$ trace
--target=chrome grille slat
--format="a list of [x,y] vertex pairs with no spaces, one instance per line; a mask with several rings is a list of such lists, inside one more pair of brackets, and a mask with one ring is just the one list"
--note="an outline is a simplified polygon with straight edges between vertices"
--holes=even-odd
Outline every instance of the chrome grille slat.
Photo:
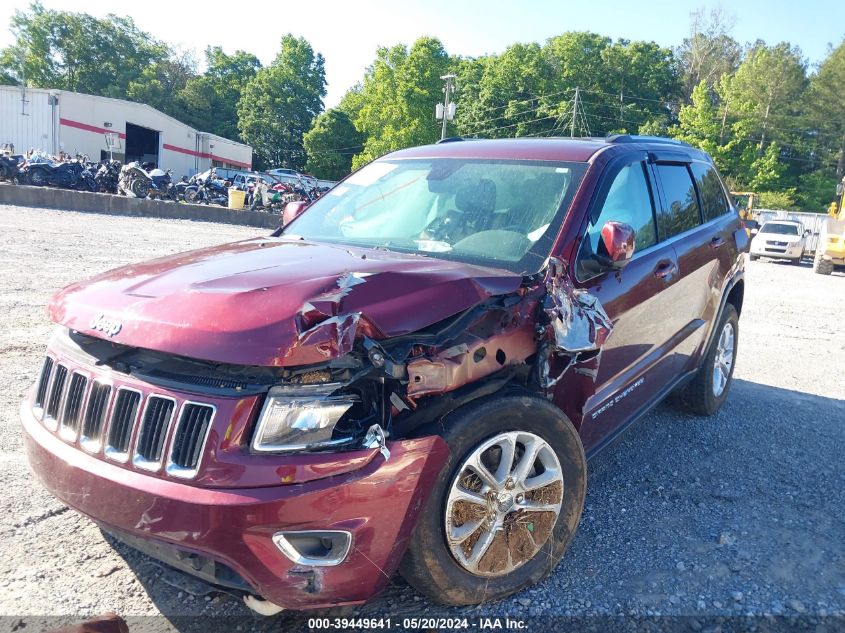
[[187,402],[183,407],[177,423],[167,469],[168,473],[174,476],[185,478],[190,478],[196,474],[215,411],[213,406],[199,403]]
[[60,426],[62,429],[70,432],[70,437],[74,439],[78,431],[81,418],[80,414],[82,409],[82,405],[87,389],[88,380],[84,375],[77,373],[72,373],[65,401],[64,409],[62,413]]
[[152,470],[159,470],[162,460],[164,445],[176,406],[174,399],[156,395],[152,395],[148,397],[144,412],[142,416],[136,445],[134,462],[137,466]]
[[111,388],[109,385],[93,382],[91,388],[85,414],[82,425],[82,442],[84,446],[87,443],[98,446],[100,441],[106,413],[111,393]]
[[54,363],[52,358],[48,356],[44,361],[36,389],[33,405],[35,409],[43,409],[43,408],[47,394],[47,390],[52,373]]
[[106,455],[115,459],[122,460],[126,458],[141,399],[141,392],[131,389],[119,387],[116,394],[108,432],[108,439],[106,447]]
[[57,421],[60,410],[61,403],[68,371],[66,366],[59,365],[55,367],[53,378],[50,385],[49,394],[45,407],[45,417]]

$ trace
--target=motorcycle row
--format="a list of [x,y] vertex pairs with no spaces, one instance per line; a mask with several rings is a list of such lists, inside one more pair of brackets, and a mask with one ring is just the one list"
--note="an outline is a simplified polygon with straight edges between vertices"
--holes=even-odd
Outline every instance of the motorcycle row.
[[25,155],[0,153],[0,179],[14,183],[35,186],[51,186],[77,190],[173,201],[183,201],[195,204],[217,204],[227,207],[229,200],[229,189],[233,187],[245,192],[245,207],[280,214],[286,203],[294,201],[313,201],[323,192],[318,189],[308,189],[304,184],[298,185],[283,181],[270,174],[240,178],[237,183],[218,177],[214,168],[188,178],[184,176],[177,182],[173,181],[171,170],[162,170],[152,163],[131,162],[124,165],[118,160],[104,160],[95,164],[84,155],[71,156],[63,152],[58,156],[50,156],[42,152],[29,152]]

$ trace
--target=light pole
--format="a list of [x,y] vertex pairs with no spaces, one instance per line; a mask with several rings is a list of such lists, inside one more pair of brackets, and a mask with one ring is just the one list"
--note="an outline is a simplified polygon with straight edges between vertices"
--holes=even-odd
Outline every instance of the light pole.
[[446,84],[443,89],[444,95],[444,104],[437,104],[435,112],[437,119],[442,119],[441,140],[447,138],[447,131],[448,121],[454,118],[456,108],[454,103],[450,102],[450,97],[454,90],[454,80],[457,76],[453,74],[448,74],[440,77]]

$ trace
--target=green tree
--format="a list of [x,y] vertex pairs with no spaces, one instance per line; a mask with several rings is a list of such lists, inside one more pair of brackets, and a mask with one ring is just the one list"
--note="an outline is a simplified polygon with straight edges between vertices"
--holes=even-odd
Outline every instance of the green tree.
[[306,170],[320,179],[339,180],[351,172],[353,156],[362,150],[364,137],[355,127],[347,113],[337,109],[330,109],[321,114],[315,119],[313,127],[304,135],[303,140],[307,157]]
[[457,110],[457,128],[462,135],[501,138],[526,135],[551,129],[557,116],[558,95],[546,97],[556,91],[553,85],[553,68],[539,44],[512,44],[501,55],[482,58],[474,62],[467,61],[459,64]]
[[239,50],[232,55],[228,55],[219,47],[210,47],[205,50],[206,71],[200,76],[189,79],[178,95],[179,105],[185,122],[201,130],[213,133],[226,138],[239,140],[237,105],[242,93],[243,88],[255,75],[262,65],[255,55]]
[[692,98],[694,89],[703,81],[709,91],[714,91],[723,76],[732,74],[738,67],[741,57],[741,48],[738,42],[729,34],[733,26],[733,18],[720,8],[710,10],[709,16],[701,9],[691,13],[691,23],[690,34],[675,50],[675,56],[679,65],[679,72],[682,83],[684,101],[689,102]]
[[723,125],[722,112],[717,108],[706,80],[702,80],[692,91],[690,104],[682,106],[678,113],[678,124],[669,129],[669,134],[674,138],[688,143],[705,151],[711,155],[720,171],[727,175],[735,175],[737,163],[741,156],[741,146],[730,136],[730,130]]
[[321,54],[315,52],[305,39],[288,34],[282,38],[280,51],[270,66],[258,70],[255,75],[244,87],[237,105],[238,126],[242,139],[254,147],[257,166],[266,168],[280,166],[298,169],[304,168],[306,157],[303,145],[303,135],[309,129],[314,118],[322,108],[322,99],[325,94],[325,81],[324,60]]
[[30,86],[54,88],[125,99],[129,83],[140,78],[144,69],[167,60],[170,55],[168,47],[137,28],[131,19],[112,15],[99,19],[87,14],[45,9],[39,2],[35,2],[25,11],[16,11],[10,22],[10,29],[15,38],[15,44],[0,51],[0,74],[7,83],[25,83]]
[[836,179],[840,181],[845,174],[845,39],[834,49],[830,50],[828,56],[820,65],[817,72],[811,79],[806,101],[807,105],[809,124],[816,129],[824,151],[836,160]]
[[736,120],[733,126],[734,132],[739,136],[759,137],[758,152],[763,153],[767,140],[779,138],[779,129],[786,128],[797,113],[802,102],[801,97],[806,85],[806,68],[800,50],[784,42],[770,47],[758,41],[749,51],[736,72],[727,83],[723,96]]
[[580,88],[582,109],[592,134],[665,130],[671,118],[671,104],[678,98],[679,86],[673,52],[652,42],[620,40],[614,42],[609,38],[590,32],[568,32],[548,40],[542,47],[536,44],[514,44],[500,55],[460,61],[459,68],[458,126],[462,134],[501,137],[568,133],[575,89]]
[[180,97],[181,93],[189,82],[196,74],[196,61],[191,53],[180,53],[172,52],[169,56],[154,63],[143,69],[139,77],[130,81],[126,89],[125,98],[152,106],[172,116],[184,119],[185,110],[181,105]]
[[425,37],[418,40],[409,49],[403,45],[378,49],[375,61],[367,70],[359,94],[354,96],[354,106],[358,111],[354,121],[355,127],[365,135],[364,150],[353,158],[353,169],[390,151],[405,147],[433,142],[439,137],[439,128],[434,118],[434,106],[440,99],[443,83],[440,77],[448,71],[450,61],[439,39]]
[[782,180],[786,170],[785,165],[779,160],[780,156],[780,149],[777,143],[774,142],[769,144],[763,154],[754,160],[751,166],[751,174],[750,185],[753,190],[758,191],[775,191],[782,187]]

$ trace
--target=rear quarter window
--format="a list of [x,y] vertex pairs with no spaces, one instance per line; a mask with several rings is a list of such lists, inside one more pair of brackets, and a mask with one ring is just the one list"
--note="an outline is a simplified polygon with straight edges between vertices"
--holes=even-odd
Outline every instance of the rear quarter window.
[[712,165],[696,162],[690,166],[697,185],[701,200],[703,217],[705,222],[716,218],[729,212],[730,208],[728,204],[722,184],[717,172]]
[[696,192],[687,164],[668,164],[658,163],[656,167],[662,186],[665,195],[664,206],[658,214],[658,230],[660,239],[665,240],[690,229],[694,228],[700,224],[700,214]]

